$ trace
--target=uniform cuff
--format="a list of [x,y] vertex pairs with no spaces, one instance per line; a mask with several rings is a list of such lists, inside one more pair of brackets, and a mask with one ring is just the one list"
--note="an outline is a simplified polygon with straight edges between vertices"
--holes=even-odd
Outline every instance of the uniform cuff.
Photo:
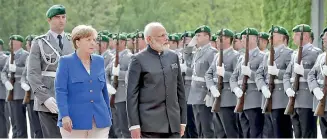
[[129,131],[137,129],[141,128],[140,127],[140,125],[134,125],[133,127],[132,125],[129,129]]

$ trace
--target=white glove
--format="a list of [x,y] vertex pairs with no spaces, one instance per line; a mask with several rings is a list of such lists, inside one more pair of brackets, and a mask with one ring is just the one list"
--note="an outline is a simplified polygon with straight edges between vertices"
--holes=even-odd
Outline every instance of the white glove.
[[186,72],[187,68],[186,64],[184,63],[185,64],[180,64],[181,72]]
[[233,89],[233,91],[238,98],[242,97],[243,93],[241,89],[238,87],[237,87]]
[[8,81],[6,83],[5,81],[5,86],[8,91],[12,90],[13,89],[13,85]]
[[44,105],[48,108],[51,113],[58,113],[58,108],[56,102],[56,100],[52,97],[48,98],[44,103]]
[[16,72],[16,65],[14,64],[9,64],[9,71],[12,72]]
[[317,87],[313,89],[313,92],[315,96],[317,99],[317,100],[321,100],[323,98],[324,94],[319,87]]
[[211,94],[212,92],[212,96],[216,98],[220,96],[220,93],[215,86],[211,86],[210,89]]
[[119,76],[120,68],[120,64],[118,64],[117,67],[113,66],[112,69],[112,75],[117,76]]
[[299,74],[303,76],[304,74],[304,69],[302,63],[300,65],[296,63],[294,63],[294,69],[293,69],[295,73]]
[[273,66],[268,66],[268,74],[274,75],[278,75],[279,71],[278,67],[277,69],[275,62]]
[[295,93],[293,89],[289,88],[286,90],[286,93],[289,98],[290,97],[294,97]]
[[242,69],[242,74],[244,75],[251,76],[251,70],[249,66],[249,63],[248,66],[246,66],[242,65],[241,69],[242,67],[241,71]]
[[224,68],[224,64],[222,64],[222,67],[218,66],[217,67],[217,75],[224,77],[225,69]]
[[268,86],[262,86],[261,89],[263,94],[265,98],[270,98],[271,97],[271,93],[267,87]]
[[322,72],[326,77],[327,75],[327,66],[325,65],[323,65],[322,68]]
[[107,88],[110,95],[116,94],[116,90],[112,85],[108,84],[107,83]]
[[197,36],[194,36],[190,42],[189,41],[188,47],[193,47],[197,45]]
[[29,91],[30,90],[30,86],[27,84],[23,82],[21,84],[21,88],[25,90],[25,91]]
[[204,99],[206,107],[207,106],[208,107],[212,107],[212,106],[214,102],[214,98],[212,96],[206,95]]

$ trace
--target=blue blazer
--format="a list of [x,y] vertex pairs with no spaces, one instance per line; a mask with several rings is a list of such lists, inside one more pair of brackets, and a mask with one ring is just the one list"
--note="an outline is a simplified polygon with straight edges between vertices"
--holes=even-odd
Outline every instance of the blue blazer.
[[56,99],[59,111],[58,120],[58,126],[62,128],[62,117],[68,116],[72,119],[73,129],[80,130],[88,130],[92,129],[92,121],[94,116],[95,123],[97,128],[103,128],[108,127],[112,125],[111,120],[111,110],[110,108],[108,91],[106,85],[106,77],[104,64],[104,60],[101,56],[95,55],[91,55],[90,75],[84,67],[81,61],[75,51],[75,53],[61,57],[59,63],[57,70],[55,82],[55,89]]

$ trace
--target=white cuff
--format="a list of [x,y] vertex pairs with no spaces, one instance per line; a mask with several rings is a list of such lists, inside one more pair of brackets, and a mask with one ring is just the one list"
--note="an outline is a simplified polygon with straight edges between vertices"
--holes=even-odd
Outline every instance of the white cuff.
[[186,124],[182,124],[180,125],[186,127]]
[[141,128],[140,127],[140,125],[134,125],[133,127],[132,125],[129,129],[129,131],[137,129]]

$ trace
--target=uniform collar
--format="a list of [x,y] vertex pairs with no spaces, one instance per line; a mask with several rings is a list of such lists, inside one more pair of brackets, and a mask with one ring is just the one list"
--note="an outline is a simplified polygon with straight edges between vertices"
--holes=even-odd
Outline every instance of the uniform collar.
[[275,47],[274,46],[274,51],[277,52],[278,52],[283,48],[286,46],[283,44],[281,44],[279,45]]
[[249,54],[251,57],[253,53],[254,55],[254,51],[255,52],[260,49],[257,47],[249,51]]
[[223,54],[227,53],[228,52],[234,48],[230,47],[228,48],[224,50],[223,49]]
[[312,44],[310,43],[306,43],[308,44],[303,45],[303,51],[305,51],[312,47]]
[[147,48],[146,48],[148,52],[149,52],[155,55],[160,56],[164,53],[164,51],[160,53],[157,51],[151,48],[150,45],[147,45]]
[[51,30],[49,31],[52,36],[57,39],[57,36],[60,35],[62,36],[63,39],[65,32],[64,34],[64,30],[61,34],[58,34],[55,32]]
[[22,48],[19,49],[14,52],[15,55],[23,50]]

